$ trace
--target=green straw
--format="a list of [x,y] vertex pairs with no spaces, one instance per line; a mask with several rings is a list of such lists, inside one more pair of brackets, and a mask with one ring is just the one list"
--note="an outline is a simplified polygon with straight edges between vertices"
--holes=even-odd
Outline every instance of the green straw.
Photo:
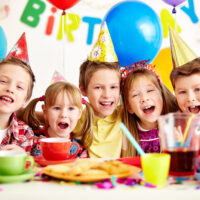
[[141,156],[145,156],[145,153],[138,143],[126,127],[121,121],[120,126],[121,128],[127,137],[133,145],[140,155]]

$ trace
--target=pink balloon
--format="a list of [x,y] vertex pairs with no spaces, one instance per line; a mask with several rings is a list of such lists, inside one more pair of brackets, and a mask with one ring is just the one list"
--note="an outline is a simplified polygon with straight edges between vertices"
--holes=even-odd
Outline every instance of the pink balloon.
[[181,4],[182,3],[186,1],[187,0],[163,0],[164,2],[172,6],[176,7],[176,6]]

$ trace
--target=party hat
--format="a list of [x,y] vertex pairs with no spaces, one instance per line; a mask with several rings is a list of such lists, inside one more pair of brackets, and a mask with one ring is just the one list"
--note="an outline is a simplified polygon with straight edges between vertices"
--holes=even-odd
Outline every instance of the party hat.
[[66,81],[66,80],[59,72],[55,71],[53,74],[52,81],[51,79],[51,84],[52,84],[59,81]]
[[175,68],[180,66],[198,57],[192,50],[182,39],[170,26],[169,28],[170,42],[172,58],[173,66]]
[[27,44],[26,42],[25,31],[21,36],[19,40],[17,42],[13,47],[7,56],[7,58],[14,57],[19,59],[28,64],[29,64],[29,59],[28,57]]
[[109,31],[107,27],[106,23],[104,23],[100,31],[98,39],[93,48],[90,54],[89,59],[91,61],[109,62],[118,62],[118,59],[116,54],[114,50],[114,48]]

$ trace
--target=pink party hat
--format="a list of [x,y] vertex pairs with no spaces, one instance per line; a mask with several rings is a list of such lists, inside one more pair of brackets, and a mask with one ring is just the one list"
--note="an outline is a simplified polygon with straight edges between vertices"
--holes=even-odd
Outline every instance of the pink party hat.
[[19,40],[17,42],[13,47],[7,56],[7,58],[14,57],[19,59],[28,64],[29,64],[29,60],[28,55],[27,46],[25,32],[21,35],[21,36]]
[[55,71],[53,74],[52,81],[51,79],[51,84],[52,84],[59,81],[66,81],[66,80],[59,72]]

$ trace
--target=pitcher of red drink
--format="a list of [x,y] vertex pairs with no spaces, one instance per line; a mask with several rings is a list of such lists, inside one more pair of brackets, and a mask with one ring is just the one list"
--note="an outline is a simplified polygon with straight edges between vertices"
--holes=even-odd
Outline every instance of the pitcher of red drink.
[[186,177],[193,176],[196,171],[196,159],[198,155],[199,148],[200,126],[200,115],[187,114],[183,113],[171,113],[166,115],[160,116],[158,121],[161,146],[162,151],[171,155],[170,170],[169,175],[176,177]]

